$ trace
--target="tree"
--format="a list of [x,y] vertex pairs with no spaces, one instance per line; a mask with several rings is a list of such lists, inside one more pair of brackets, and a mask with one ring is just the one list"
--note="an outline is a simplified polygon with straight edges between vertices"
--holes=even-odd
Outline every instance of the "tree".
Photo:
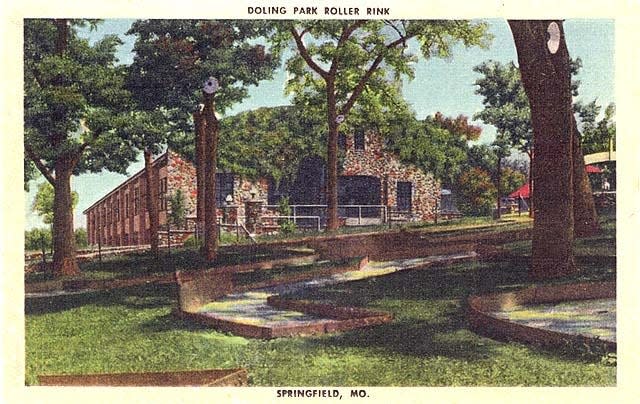
[[88,237],[87,230],[84,228],[79,228],[75,230],[74,234],[76,246],[84,248],[88,246]]
[[564,276],[576,271],[573,254],[574,224],[573,196],[574,192],[573,182],[574,172],[576,127],[573,119],[570,59],[565,40],[561,21],[540,21],[510,20],[509,24],[514,38],[523,85],[530,103],[535,157],[533,161],[532,174],[536,189],[533,195],[536,212],[533,230],[531,276],[536,279]]
[[46,250],[52,248],[52,236],[50,228],[35,228],[25,232],[25,251],[34,251],[41,250],[44,257]]
[[574,109],[579,118],[583,153],[588,154],[597,153],[609,150],[615,142],[616,127],[613,119],[615,112],[615,103],[610,103],[605,109],[602,118],[598,121],[597,119],[600,114],[602,108],[595,99],[589,103],[585,104],[581,102],[574,103]]
[[[257,43],[260,38],[268,34],[269,28],[267,21],[247,20],[138,20],[132,26],[128,33],[136,36],[134,61],[130,68],[128,83],[140,108],[146,111],[161,109],[173,127],[172,135],[168,140],[169,146],[179,150],[185,148],[196,156],[198,184],[198,207],[199,221],[205,219],[205,240],[202,251],[207,260],[215,260],[217,248],[217,237],[215,211],[215,198],[206,196],[215,194],[215,178],[217,151],[218,125],[215,109],[221,113],[248,96],[247,86],[258,84],[260,80],[271,78],[279,60],[278,55],[267,51],[264,45]],[[216,78],[219,86],[215,94],[203,95],[203,84],[211,77]],[[196,107],[200,102],[205,102],[205,107]]]
[[[159,251],[159,182],[157,170],[153,166],[153,155],[159,153],[169,137],[170,125],[167,118],[160,110],[152,111],[147,111],[135,109],[121,117],[121,135],[124,141],[134,149],[143,153],[146,190],[146,206],[149,217],[150,250],[156,257]],[[139,106],[132,103],[132,108],[139,108]]]
[[[35,213],[42,217],[42,219],[45,224],[53,224],[54,218],[54,209],[55,191],[53,186],[48,182],[42,182],[39,186],[33,202],[32,208]],[[73,210],[77,205],[79,197],[77,192],[73,191],[71,194],[72,204],[71,209]]]
[[502,184],[502,178],[501,178],[503,170],[502,165],[503,160],[511,154],[511,149],[509,143],[504,134],[498,133],[492,145],[496,156],[496,161],[497,163],[495,171],[496,175],[495,182],[497,192],[496,193],[496,202],[497,209],[496,214],[496,218],[501,218],[501,198],[504,191],[501,186]]
[[504,196],[511,193],[519,188],[527,181],[527,177],[522,172],[507,166],[502,168],[500,184],[500,188]]
[[24,131],[25,158],[30,161],[54,188],[53,221],[53,242],[54,246],[53,267],[55,275],[73,275],[79,272],[75,256],[75,246],[73,228],[72,195],[70,186],[71,176],[86,171],[98,172],[103,169],[124,173],[129,162],[136,158],[134,153],[126,147],[115,133],[114,122],[116,117],[127,104],[128,94],[124,89],[124,69],[116,64],[115,51],[120,42],[116,36],[107,36],[90,47],[88,41],[77,37],[76,28],[88,24],[96,25],[96,21],[58,19],[54,20],[28,19],[24,23]]
[[458,179],[457,187],[458,193],[458,206],[462,213],[469,215],[480,216],[490,215],[495,205],[495,199],[497,195],[497,191],[489,173],[478,167],[472,167],[462,172]]
[[[527,154],[531,165],[533,161],[533,133],[529,103],[520,76],[520,71],[513,62],[504,65],[499,62],[488,60],[473,69],[484,76],[475,81],[476,93],[483,96],[484,109],[474,115],[474,119],[482,119],[485,123],[495,126],[499,133],[503,134],[513,147]],[[574,184],[574,197],[577,202],[574,207],[574,214],[577,218],[575,228],[576,236],[583,236],[592,234],[597,231],[597,218],[582,156],[582,150],[579,146],[572,150],[576,154],[572,160],[575,179]],[[582,65],[580,58],[569,61],[569,68],[572,76],[576,76]],[[570,85],[571,92],[574,97],[578,96],[579,81],[573,79]],[[576,128],[574,143],[579,144],[579,133]],[[534,184],[530,175],[529,180],[530,189],[534,192]],[[534,209],[532,204],[529,214],[533,216]]]
[[[415,38],[419,41],[421,52],[426,59],[432,56],[449,57],[453,44],[461,42],[467,47],[487,44],[486,24],[462,21],[356,20],[306,20],[302,21],[284,21],[277,24],[277,32],[272,37],[273,42],[281,48],[292,40],[297,53],[287,61],[287,69],[292,76],[287,88],[296,95],[296,102],[321,107],[326,118],[327,136],[327,161],[328,179],[327,183],[328,229],[335,230],[338,226],[338,195],[337,191],[338,165],[337,147],[339,126],[350,119],[351,110],[358,102],[363,109],[368,109],[367,97],[378,99],[391,91],[402,76],[413,78],[413,69],[409,62],[417,60],[409,51],[409,41]],[[322,100],[322,103],[309,103],[309,99]]]
[[438,112],[432,117],[428,117],[421,121],[416,120],[412,115],[396,123],[396,128],[392,129],[387,137],[387,143],[389,148],[400,156],[402,161],[418,166],[426,172],[432,173],[441,182],[443,186],[449,188],[456,185],[458,177],[465,168],[469,166],[469,159],[475,146],[469,149],[468,142],[472,140],[477,140],[481,132],[481,127],[469,125],[467,117],[461,115],[456,118],[448,118]]
[[182,189],[177,189],[171,196],[169,200],[169,205],[170,209],[169,214],[169,221],[174,225],[179,228],[184,227],[185,223],[186,213],[186,208],[184,195]]

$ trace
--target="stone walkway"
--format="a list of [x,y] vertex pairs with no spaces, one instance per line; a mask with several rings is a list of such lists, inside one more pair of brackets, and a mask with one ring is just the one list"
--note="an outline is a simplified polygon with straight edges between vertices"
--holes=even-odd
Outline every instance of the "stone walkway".
[[521,306],[508,311],[492,312],[496,317],[504,319],[531,327],[540,328],[570,334],[601,338],[606,341],[616,342],[616,308],[615,299],[594,299],[590,300],[571,301],[554,304],[545,304]]
[[299,312],[275,309],[267,304],[267,297],[274,295],[281,295],[303,290],[386,275],[395,272],[419,268],[438,263],[465,260],[477,257],[475,252],[468,253],[397,260],[384,262],[371,262],[361,269],[322,277],[311,280],[261,289],[243,293],[231,294],[219,300],[206,304],[199,310],[199,314],[242,324],[258,325],[268,327],[299,325],[322,322],[333,322],[334,320],[314,316]]

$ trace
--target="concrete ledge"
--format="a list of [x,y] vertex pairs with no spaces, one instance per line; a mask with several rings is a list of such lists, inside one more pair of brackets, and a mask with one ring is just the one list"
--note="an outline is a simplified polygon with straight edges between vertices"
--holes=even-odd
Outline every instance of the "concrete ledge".
[[272,296],[267,299],[267,304],[282,310],[290,310],[323,317],[303,323],[293,325],[289,324],[273,325],[275,326],[247,324],[217,317],[211,313],[189,312],[176,309],[172,313],[181,318],[214,328],[221,331],[250,338],[269,339],[283,337],[305,336],[336,332],[377,325],[393,321],[393,315],[387,312],[373,311],[366,309],[350,307],[339,307],[333,305],[302,300],[287,299],[276,296]]
[[44,375],[38,376],[39,384],[45,386],[161,386],[247,386],[248,373],[246,369],[239,368],[237,369],[217,369],[190,371],[158,372],[134,373],[95,374],[79,375]]
[[468,301],[468,320],[471,329],[479,334],[497,339],[518,341],[536,345],[561,347],[571,344],[577,344],[588,343],[601,344],[608,350],[615,351],[617,346],[616,342],[603,340],[593,337],[565,333],[537,328],[515,323],[505,319],[498,318],[490,313],[522,305],[533,304],[555,303],[570,300],[582,300],[612,298],[616,298],[616,282],[592,282],[557,285],[549,285],[537,286],[513,292],[491,294],[479,296],[469,296]]

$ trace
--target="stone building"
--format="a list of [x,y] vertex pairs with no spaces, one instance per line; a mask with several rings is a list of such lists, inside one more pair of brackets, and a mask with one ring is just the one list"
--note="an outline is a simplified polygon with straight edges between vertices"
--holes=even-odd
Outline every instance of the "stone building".
[[[356,223],[349,218],[368,218],[368,223],[400,215],[405,220],[432,220],[435,215],[439,193],[439,183],[429,174],[412,165],[404,164],[394,155],[384,150],[381,138],[372,131],[340,136],[339,143],[342,157],[338,185],[340,216],[344,217],[347,225]],[[291,204],[316,206],[312,208],[298,208],[298,215],[317,215],[324,224],[326,210],[320,206],[325,204],[326,179],[324,161],[318,156],[303,160],[300,166],[297,177],[290,186],[276,187],[273,181],[263,178],[252,181],[230,173],[216,173],[216,197],[219,217],[225,217],[225,222],[234,222],[236,216],[241,224],[245,222],[245,203],[249,200],[261,200],[275,205],[280,197],[289,196]],[[114,189],[83,212],[87,217],[89,243],[94,245],[100,243],[105,246],[119,246],[149,244],[150,239],[148,214],[146,210],[146,183],[143,169]],[[156,158],[152,165],[159,177],[159,217],[161,229],[167,223],[168,199],[180,188],[184,196],[188,220],[183,233],[187,234],[195,229],[197,192],[195,167],[175,152],[168,151]],[[231,210],[233,218],[226,217]],[[225,205],[232,207],[224,212]],[[265,216],[270,215],[264,207]]]
[[431,174],[427,174],[414,165],[402,163],[397,156],[384,150],[381,137],[372,131],[340,136],[339,146],[344,149],[345,156],[339,181],[339,204],[347,205],[354,204],[378,204],[387,206],[391,214],[403,214],[416,220],[432,220],[435,216],[440,192],[440,185]]
[[[83,212],[87,218],[87,228],[89,243],[93,245],[116,246],[141,245],[150,243],[149,217],[146,207],[146,180],[142,169],[88,208]],[[183,193],[187,216],[186,229],[176,229],[176,234],[180,234],[179,230],[188,230],[192,232],[195,227],[197,199],[196,171],[194,166],[175,152],[168,151],[155,159],[152,165],[158,176],[159,192],[159,220],[161,228],[166,225],[169,208],[168,200],[180,188]],[[269,183],[265,180],[251,182],[229,173],[220,173],[216,173],[216,194],[217,206],[233,205],[237,206],[237,215],[244,216],[244,201],[251,198],[253,194],[257,198],[266,198]],[[218,208],[218,216],[222,218],[222,210]]]

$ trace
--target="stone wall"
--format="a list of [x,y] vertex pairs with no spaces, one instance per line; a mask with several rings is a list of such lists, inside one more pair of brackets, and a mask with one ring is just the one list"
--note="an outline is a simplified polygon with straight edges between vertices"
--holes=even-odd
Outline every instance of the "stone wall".
[[[197,193],[196,170],[194,166],[187,160],[182,157],[178,154],[169,150],[168,152],[167,173],[167,197],[170,198],[178,189],[182,190],[184,197],[186,216],[195,216],[197,204]],[[169,203],[166,209],[170,210]]]
[[[366,131],[365,136],[365,145],[364,150],[355,150],[354,143],[354,135],[346,135],[345,158],[341,175],[348,176],[364,175],[377,177],[381,179],[381,194],[380,203],[389,206],[391,210],[397,210],[397,182],[404,181],[412,183],[411,211],[418,220],[431,220],[435,217],[436,209],[436,202],[440,197],[440,184],[431,174],[427,175],[416,166],[400,162],[399,158],[391,153],[384,151],[381,137],[372,131]],[[384,200],[385,181],[387,189],[387,201]]]
[[[169,155],[167,169],[168,197],[178,189],[182,189],[185,197],[186,212],[186,216],[192,217],[196,217],[197,199],[197,186],[196,169],[190,162],[174,152],[168,151]],[[245,201],[251,199],[251,192],[256,191],[255,199],[266,201],[268,193],[268,181],[262,178],[256,181],[251,181],[236,175],[234,177],[234,193],[233,191],[231,206],[237,207],[237,213],[240,217],[240,223],[244,222],[245,208]],[[218,218],[223,216],[222,206],[217,206],[217,212]]]

